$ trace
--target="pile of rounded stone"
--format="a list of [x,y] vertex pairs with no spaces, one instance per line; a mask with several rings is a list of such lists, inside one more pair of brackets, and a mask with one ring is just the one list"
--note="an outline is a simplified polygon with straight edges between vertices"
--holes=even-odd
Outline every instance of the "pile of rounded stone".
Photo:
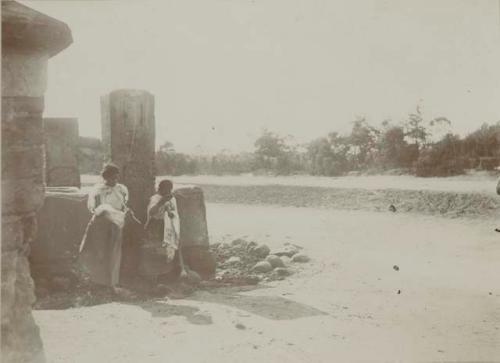
[[211,250],[217,261],[217,271],[215,277],[216,282],[242,285],[249,284],[256,284],[261,281],[266,281],[281,280],[293,273],[293,268],[292,263],[304,263],[309,261],[309,257],[301,252],[302,247],[288,243],[285,243],[282,248],[272,251],[267,245],[241,239],[234,239],[231,243],[218,243],[211,245]]

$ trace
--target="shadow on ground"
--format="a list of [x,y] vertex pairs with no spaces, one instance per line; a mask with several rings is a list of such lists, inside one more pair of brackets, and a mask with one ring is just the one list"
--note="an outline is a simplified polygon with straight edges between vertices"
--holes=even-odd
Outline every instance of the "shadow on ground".
[[173,316],[184,316],[188,322],[198,325],[207,325],[212,324],[212,320],[210,315],[200,312],[200,308],[182,305],[174,305],[167,302],[151,301],[133,305],[139,306],[143,309],[151,313],[152,317],[159,318],[167,318]]
[[[186,301],[193,301],[204,302],[231,307],[272,320],[289,320],[314,316],[327,315],[327,313],[310,306],[279,296],[261,295],[257,296],[245,295],[244,292],[266,289],[265,285],[259,286],[214,288],[193,291],[181,296]],[[184,305],[177,305],[172,303],[176,299],[166,299],[140,294],[133,299],[122,300],[114,298],[108,294],[103,294],[108,290],[102,289],[98,294],[94,295],[87,292],[88,296],[84,294],[58,294],[45,301],[43,305],[39,303],[35,308],[39,310],[52,309],[64,309],[97,305],[109,303],[114,301],[137,306],[151,313],[152,317],[167,318],[173,316],[184,316],[191,324],[202,325],[212,324],[212,320],[209,314],[202,312],[196,307]]]
[[218,289],[207,291],[199,291],[188,298],[189,300],[207,302],[236,308],[268,319],[277,320],[289,320],[314,316],[327,315],[327,313],[310,306],[279,296],[253,296],[239,294],[243,289],[226,288],[228,289]]

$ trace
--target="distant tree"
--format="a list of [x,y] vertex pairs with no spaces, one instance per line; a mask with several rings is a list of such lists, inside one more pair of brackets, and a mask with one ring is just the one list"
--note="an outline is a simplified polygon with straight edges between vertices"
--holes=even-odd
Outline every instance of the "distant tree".
[[80,135],[78,146],[78,162],[79,172],[82,174],[91,174],[95,175],[99,174],[102,168],[104,155],[103,154],[103,148],[101,140],[96,138],[88,137],[81,137]]
[[450,133],[451,121],[444,116],[425,121],[419,105],[415,112],[409,114],[407,119],[400,124],[393,124],[388,120],[383,121],[378,128],[371,125],[363,118],[357,118],[353,123],[350,133],[344,136],[334,131],[325,136],[317,138],[306,145],[299,145],[289,136],[285,137],[266,130],[254,141],[255,151],[250,153],[234,153],[224,150],[214,155],[203,155],[202,151],[195,155],[189,155],[176,152],[173,143],[166,141],[160,146],[156,154],[156,163],[159,175],[200,174],[236,174],[260,171],[282,175],[306,172],[314,175],[337,176],[354,170],[374,172],[390,169],[404,169],[415,173],[419,176],[445,176],[463,173],[468,168],[480,167],[486,169],[492,169],[500,165],[500,122],[493,125],[486,124],[463,139]]
[[451,121],[447,118],[442,116],[434,118],[427,122],[423,118],[420,106],[416,106],[416,113],[410,113],[404,125],[405,131],[405,136],[411,141],[419,147],[425,146],[431,141],[433,136],[442,138],[451,132]]
[[309,143],[307,152],[310,162],[310,172],[314,175],[326,175],[330,176],[335,174],[330,164],[333,153],[329,142],[327,138],[323,137],[314,140]]
[[[463,153],[465,157],[467,157],[472,167],[479,167],[485,169],[493,169],[499,165],[500,153],[500,122],[492,125],[484,124],[477,130],[466,136],[463,141]],[[490,159],[490,161],[484,162],[484,159]]]
[[276,134],[265,129],[260,137],[256,140],[254,144],[255,148],[255,155],[256,169],[276,170],[278,162],[278,158],[282,158],[287,152],[287,147],[285,143],[284,138]]
[[175,153],[174,144],[169,141],[165,141],[161,146],[160,144],[159,150],[163,152],[170,153]]
[[420,108],[420,106],[416,106],[416,113],[410,113],[405,123],[405,136],[414,142],[413,143],[419,147],[425,144],[429,135],[429,131],[426,129]]
[[376,149],[376,143],[380,131],[374,127],[368,124],[364,118],[358,118],[353,123],[351,133],[348,138],[348,143],[351,147],[351,160],[353,169],[361,169],[367,167],[373,160],[373,154]]
[[263,157],[272,158],[276,158],[286,151],[287,147],[284,141],[284,138],[274,133],[267,130],[263,130],[262,135],[255,141],[254,145],[256,149],[255,153],[259,156]]
[[382,133],[379,142],[379,158],[381,165],[385,168],[393,168],[408,167],[412,160],[406,160],[408,145],[405,139],[405,133],[403,127],[399,126],[390,126]]
[[430,146],[421,152],[417,161],[415,171],[417,176],[427,177],[432,176],[450,176],[463,174],[467,164],[461,153],[462,145],[460,137],[457,135],[447,134],[438,142]]
[[348,142],[348,138],[340,136],[337,132],[332,132],[326,137],[318,138],[312,141],[308,144],[307,151],[308,169],[310,173],[314,175],[335,176],[341,175],[347,171],[348,162],[347,157],[350,147]]
[[173,144],[166,140],[159,148],[155,156],[156,171],[157,175],[173,175],[196,174],[199,172],[198,165],[196,158],[185,154],[176,152]]

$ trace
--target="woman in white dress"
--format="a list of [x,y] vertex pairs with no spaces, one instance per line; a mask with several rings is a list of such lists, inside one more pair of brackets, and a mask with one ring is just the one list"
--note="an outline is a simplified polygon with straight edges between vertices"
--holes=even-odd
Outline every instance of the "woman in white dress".
[[89,276],[91,281],[98,284],[109,286],[117,293],[122,291],[118,286],[119,282],[122,251],[122,233],[127,212],[128,190],[126,186],[118,183],[119,169],[115,164],[107,164],[101,174],[104,183],[97,183],[88,195],[88,208],[93,215],[89,223],[80,247],[80,253],[79,260],[84,272]]

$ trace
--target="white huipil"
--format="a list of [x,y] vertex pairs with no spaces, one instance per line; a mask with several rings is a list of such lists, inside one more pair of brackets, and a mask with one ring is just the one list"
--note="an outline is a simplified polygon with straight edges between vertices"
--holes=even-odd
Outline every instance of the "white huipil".
[[118,183],[113,186],[109,186],[105,184],[97,184],[90,192],[88,198],[88,209],[97,216],[104,215],[112,222],[116,224],[121,228],[123,228],[125,219],[125,211],[129,196],[127,186]]
[[125,221],[125,212],[128,199],[128,190],[124,185],[120,184],[109,186],[102,184],[98,184],[90,191],[88,199],[88,208],[93,214],[85,232],[79,251],[80,252],[79,259],[82,269],[94,283],[115,287],[119,284],[122,250],[122,231]]
[[[154,194],[150,199],[148,207],[148,217],[151,219],[163,220],[164,222],[163,244],[175,248],[173,249],[178,249],[178,242],[180,229],[179,216],[178,218],[177,207],[175,197],[173,197],[160,206],[155,214],[150,214],[151,208],[157,204],[161,200],[162,196],[158,194]],[[174,216],[172,218],[169,217],[169,214]]]

